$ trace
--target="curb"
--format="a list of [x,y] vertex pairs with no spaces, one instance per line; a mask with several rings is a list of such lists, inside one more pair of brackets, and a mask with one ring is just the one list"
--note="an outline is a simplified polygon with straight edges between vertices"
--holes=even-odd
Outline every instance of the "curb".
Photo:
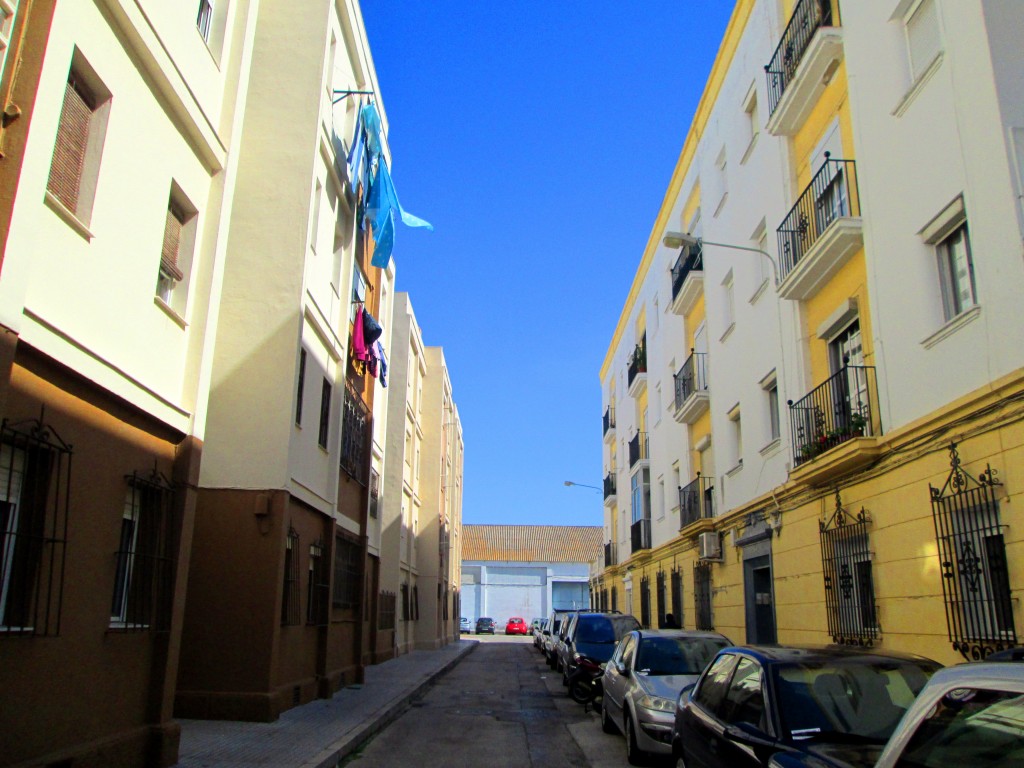
[[425,677],[419,684],[400,696],[377,716],[351,731],[309,760],[302,762],[299,768],[335,768],[346,758],[355,752],[374,736],[400,717],[409,707],[411,700],[433,685],[440,677],[446,674],[479,646],[479,643],[472,643],[461,649],[457,655],[443,666]]

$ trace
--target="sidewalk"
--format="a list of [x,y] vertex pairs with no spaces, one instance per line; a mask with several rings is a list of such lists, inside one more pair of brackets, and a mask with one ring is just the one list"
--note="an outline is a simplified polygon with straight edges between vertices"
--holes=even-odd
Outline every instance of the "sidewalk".
[[461,640],[434,651],[415,651],[380,664],[366,667],[364,684],[341,689],[330,699],[317,700],[288,710],[274,723],[261,723],[226,721],[180,720],[182,729],[178,768],[208,768],[254,766],[273,768],[332,768],[365,741],[399,716],[413,697],[430,685],[435,678],[448,671],[478,645],[474,640]]

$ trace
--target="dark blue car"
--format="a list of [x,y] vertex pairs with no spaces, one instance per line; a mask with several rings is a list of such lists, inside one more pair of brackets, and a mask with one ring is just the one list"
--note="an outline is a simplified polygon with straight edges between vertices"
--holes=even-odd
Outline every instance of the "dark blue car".
[[721,649],[694,686],[683,690],[677,703],[671,744],[677,764],[692,768],[758,768],[772,764],[781,768],[801,766],[869,768],[875,764],[888,738],[929,678],[941,665],[925,657],[874,650],[842,647],[813,648],[746,646]]

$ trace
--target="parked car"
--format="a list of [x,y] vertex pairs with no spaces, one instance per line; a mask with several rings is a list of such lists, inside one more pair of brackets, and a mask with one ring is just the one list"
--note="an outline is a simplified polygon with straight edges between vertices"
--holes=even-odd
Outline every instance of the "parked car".
[[604,731],[610,733],[620,730],[626,737],[627,758],[631,764],[640,764],[647,754],[670,754],[672,729],[676,703],[683,688],[694,683],[720,650],[731,645],[727,637],[713,632],[674,630],[641,630],[630,631],[621,639],[605,668],[602,683],[601,723]]
[[505,629],[505,635],[511,635],[515,634],[522,635],[527,635],[529,630],[524,618],[520,617],[511,617],[506,624]]
[[544,642],[546,637],[550,636],[550,632],[548,628],[549,624],[549,619],[546,618],[541,620],[540,626],[538,630],[534,635],[534,645],[540,652],[544,653]]
[[495,634],[496,630],[496,623],[493,618],[486,617],[482,617],[477,620],[475,627],[475,632],[477,635],[485,633]]
[[905,715],[890,738],[877,764],[878,768],[892,768],[897,765],[926,766],[968,766],[980,768],[1024,765],[1024,664],[1011,661],[968,663],[938,671],[929,681]]
[[530,625],[530,634],[536,636],[540,631],[545,620],[542,616],[541,618],[534,618]]
[[692,688],[684,688],[677,703],[672,734],[673,756],[687,766],[749,768],[771,764],[788,768],[805,765],[820,768],[866,768],[873,766],[900,720],[940,664],[924,657],[868,649],[747,646],[722,649]]
[[569,677],[579,664],[579,656],[586,656],[599,664],[609,661],[617,643],[628,633],[641,627],[639,622],[633,615],[614,613],[595,613],[587,612],[578,614],[570,624],[562,642],[559,646],[559,667],[563,673],[563,683],[567,685]]
[[562,611],[553,611],[549,619],[549,634],[545,634],[544,646],[543,650],[549,667],[555,669],[557,662],[557,644],[560,638],[559,635],[565,628],[569,619],[570,619],[573,613]]
[[471,633],[473,629],[473,626],[469,618],[465,617],[460,617],[460,633]]

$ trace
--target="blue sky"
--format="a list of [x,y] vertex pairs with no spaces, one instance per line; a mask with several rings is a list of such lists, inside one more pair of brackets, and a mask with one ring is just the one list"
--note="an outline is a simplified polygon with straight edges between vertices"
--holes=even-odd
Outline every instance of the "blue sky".
[[435,224],[434,233],[399,226],[394,243],[398,290],[409,292],[426,344],[444,348],[465,437],[463,522],[468,523],[602,525],[602,493],[582,487],[564,487],[565,479],[600,487],[602,478],[601,397],[599,371],[732,9],[730,0],[649,0],[645,2],[407,2],[362,0],[362,9],[390,127],[393,178],[404,209]]

